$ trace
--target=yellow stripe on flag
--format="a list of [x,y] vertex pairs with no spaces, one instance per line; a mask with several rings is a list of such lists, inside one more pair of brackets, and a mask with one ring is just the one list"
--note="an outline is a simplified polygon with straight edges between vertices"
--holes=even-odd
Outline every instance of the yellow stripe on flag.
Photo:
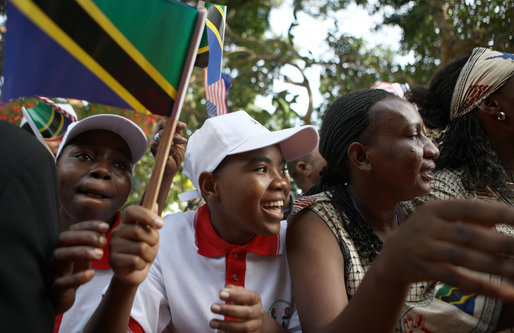
[[207,46],[200,48],[199,49],[197,54],[201,54],[205,52],[209,51],[209,49],[208,44]]
[[71,38],[31,0],[12,0],[13,4],[28,18],[42,30],[45,32],[78,60],[116,93],[135,110],[150,113],[150,111],[143,105],[112,76],[86,52]]
[[118,29],[102,11],[90,0],[77,0],[77,2],[89,15],[134,61],[171,97],[175,100],[177,92],[170,82],[167,81],[157,70]]
[[48,122],[40,129],[38,130],[41,132],[46,131],[51,125],[55,117],[55,111],[52,109],[50,118]]
[[220,45],[223,45],[221,38],[219,34],[219,32],[217,28],[211,21],[207,19],[206,21],[206,25],[214,32],[217,38]]
[[58,128],[51,137],[51,139],[57,138],[57,137],[61,132],[62,129],[64,125],[64,115],[63,115],[60,113],[59,112],[60,118],[60,123]]

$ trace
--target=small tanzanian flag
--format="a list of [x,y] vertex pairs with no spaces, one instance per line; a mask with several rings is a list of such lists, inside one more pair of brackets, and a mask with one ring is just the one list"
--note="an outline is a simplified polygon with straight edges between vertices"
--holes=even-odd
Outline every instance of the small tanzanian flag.
[[198,13],[196,9],[174,0],[129,1],[121,0],[9,0],[7,11],[7,31],[4,52],[4,79],[2,98],[4,102],[24,96],[40,95],[73,98],[164,115],[169,114],[175,98]]
[[225,30],[226,12],[227,6],[208,3],[204,3],[207,10],[206,26],[204,32],[200,45],[195,65],[201,67],[208,67],[208,86],[218,81],[221,77],[221,71]]
[[61,139],[64,135],[69,125],[73,122],[77,121],[77,118],[63,109],[52,101],[43,97],[38,97],[38,102],[35,106],[30,108],[22,107],[22,111],[25,119],[31,128],[36,135],[45,139],[46,140],[54,140]]

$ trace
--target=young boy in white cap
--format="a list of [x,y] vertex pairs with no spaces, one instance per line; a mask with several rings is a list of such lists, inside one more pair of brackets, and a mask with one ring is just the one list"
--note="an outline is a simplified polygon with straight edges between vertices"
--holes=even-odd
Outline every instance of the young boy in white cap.
[[[113,273],[108,263],[109,251],[109,240],[113,229],[120,223],[121,215],[119,211],[125,202],[130,192],[133,167],[145,153],[147,148],[147,140],[143,131],[133,122],[121,116],[106,114],[89,117],[69,125],[57,152],[57,175],[60,199],[60,227],[59,244],[54,253],[54,264],[60,271],[53,287],[63,291],[59,301],[59,310],[64,311],[73,303],[72,307],[62,316],[57,317],[54,332],[80,332],[102,298],[102,290],[108,285]],[[123,218],[130,221],[134,214],[132,209],[126,211]],[[72,287],[80,286],[75,293]],[[145,210],[141,207],[137,207],[135,211]],[[87,267],[91,260],[91,267]]]
[[[289,317],[288,312],[295,312],[288,267],[284,249],[286,223],[283,219],[282,207],[289,194],[286,161],[295,159],[308,153],[316,146],[318,139],[317,131],[311,126],[270,132],[245,112],[240,111],[208,119],[201,128],[190,137],[186,150],[184,172],[196,188],[186,199],[202,196],[207,203],[197,210],[165,216],[166,223],[159,235],[147,231],[154,228],[141,224],[123,224],[114,232],[111,248],[111,263],[115,274],[99,307],[89,322],[85,332],[126,332],[129,325],[132,332],[161,332],[166,329],[175,332],[205,332],[209,330],[267,332],[299,330],[299,322],[296,316]],[[271,317],[272,312],[280,323]]]

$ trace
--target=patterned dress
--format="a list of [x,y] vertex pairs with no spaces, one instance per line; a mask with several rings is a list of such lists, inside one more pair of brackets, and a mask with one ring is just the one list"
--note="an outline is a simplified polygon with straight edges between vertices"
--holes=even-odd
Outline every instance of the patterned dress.
[[[494,332],[501,309],[502,304],[501,300],[475,295],[460,295],[456,289],[437,282],[419,282],[411,285],[409,293],[405,301],[395,332]],[[369,259],[360,257],[353,241],[349,235],[336,209],[325,192],[298,199],[291,210],[291,217],[304,209],[310,209],[314,212],[329,226],[339,245],[346,264],[345,275],[346,292],[349,300],[354,295],[371,264]],[[499,280],[493,276],[487,276],[492,280]],[[345,214],[344,219],[349,219]]]

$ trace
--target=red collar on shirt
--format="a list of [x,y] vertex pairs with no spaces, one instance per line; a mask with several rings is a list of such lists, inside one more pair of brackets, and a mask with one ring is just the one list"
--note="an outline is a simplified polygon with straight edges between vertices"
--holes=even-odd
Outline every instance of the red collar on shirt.
[[105,247],[103,249],[103,256],[100,260],[91,262],[91,268],[96,269],[102,270],[106,270],[111,268],[109,262],[109,247],[112,236],[112,231],[120,224],[121,218],[122,213],[118,211],[116,214],[115,218],[115,222],[106,235],[107,239],[107,243]]
[[228,243],[217,234],[212,225],[208,208],[206,204],[203,204],[198,210],[195,217],[195,228],[196,244],[198,248],[198,253],[203,256],[208,257],[218,257],[224,255],[233,249],[237,248],[241,248],[258,255],[267,256],[275,256],[279,254],[280,246],[280,235],[267,236],[256,234],[248,243],[241,245]]

